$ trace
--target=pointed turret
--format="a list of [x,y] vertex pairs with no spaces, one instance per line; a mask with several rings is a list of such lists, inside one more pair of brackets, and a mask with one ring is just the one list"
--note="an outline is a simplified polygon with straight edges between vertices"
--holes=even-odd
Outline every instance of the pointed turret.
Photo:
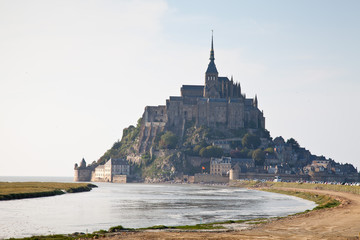
[[209,60],[212,61],[216,60],[215,59],[214,55],[213,40],[213,30],[212,32],[211,47],[210,56]]
[[205,80],[204,97],[207,98],[217,98],[221,97],[221,84],[218,80],[218,72],[214,61],[215,59],[214,55],[213,38],[213,33],[212,35],[211,42],[210,59],[209,57],[210,63],[209,61],[208,67],[205,74]]
[[215,59],[214,55],[213,38],[213,34],[212,32],[211,46],[210,55],[210,59],[209,57],[210,62],[207,69],[206,73],[208,74],[209,73],[214,74],[218,74],[218,72],[214,61]]
[[256,107],[258,107],[258,102],[257,95],[255,95],[254,103],[254,107],[258,108]]

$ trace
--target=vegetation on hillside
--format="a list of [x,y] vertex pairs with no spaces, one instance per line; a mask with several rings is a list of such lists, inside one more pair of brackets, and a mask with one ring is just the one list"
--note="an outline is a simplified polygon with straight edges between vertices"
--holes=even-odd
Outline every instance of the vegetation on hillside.
[[127,154],[131,153],[129,152],[134,152],[135,143],[139,136],[141,128],[141,123],[142,119],[140,118],[137,122],[136,128],[132,125],[131,125],[127,128],[123,129],[123,133],[121,141],[116,141],[111,148],[104,153],[97,162],[97,164],[104,164],[108,159],[113,158],[125,158]]

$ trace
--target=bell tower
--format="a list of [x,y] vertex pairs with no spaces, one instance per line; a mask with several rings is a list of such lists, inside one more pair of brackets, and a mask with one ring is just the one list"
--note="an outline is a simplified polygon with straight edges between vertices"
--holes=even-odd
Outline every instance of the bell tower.
[[213,38],[213,32],[212,34],[211,42],[210,59],[209,57],[210,63],[209,61],[208,67],[205,74],[205,78],[204,97],[207,98],[220,98],[220,88],[218,78],[218,72],[214,61],[215,59],[214,55]]

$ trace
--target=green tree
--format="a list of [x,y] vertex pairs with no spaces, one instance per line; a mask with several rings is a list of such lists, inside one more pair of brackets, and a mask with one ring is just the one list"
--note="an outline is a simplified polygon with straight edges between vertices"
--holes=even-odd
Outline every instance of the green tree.
[[218,147],[214,146],[207,146],[209,147],[202,148],[199,153],[200,156],[203,157],[208,157],[206,158],[215,157],[220,157],[224,155],[222,154],[224,154],[222,149]]
[[113,145],[111,149],[119,149],[121,147],[121,143],[118,139],[118,141],[116,141]]
[[301,147],[300,146],[298,142],[293,138],[289,138],[291,139],[288,139],[286,143],[290,145],[292,148],[292,149],[297,150]]
[[263,166],[265,161],[265,152],[260,149],[257,149],[253,151],[252,156],[253,160],[255,161],[255,165],[259,166]]
[[274,153],[274,149],[275,148],[269,147],[265,149],[264,152],[267,153]]
[[178,141],[178,137],[173,133],[171,131],[167,131],[160,137],[159,147],[165,149],[175,149],[177,145]]
[[255,135],[247,133],[243,138],[242,141],[242,145],[250,149],[254,149],[258,148],[261,144],[261,141],[259,137]]
[[195,156],[199,156],[199,153],[202,148],[205,148],[209,145],[204,141],[200,142],[199,144],[195,145],[193,149],[193,153]]

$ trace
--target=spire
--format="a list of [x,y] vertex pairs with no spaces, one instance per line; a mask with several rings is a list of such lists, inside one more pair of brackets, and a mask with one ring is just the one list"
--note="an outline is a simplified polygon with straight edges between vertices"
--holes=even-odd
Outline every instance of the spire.
[[209,60],[214,61],[215,60],[214,55],[213,40],[213,29],[212,31],[211,46],[210,56]]
[[255,96],[254,103],[254,107],[257,107],[258,105],[257,93]]
[[206,73],[218,74],[218,73],[214,60],[215,60],[214,56],[213,39],[213,29],[212,31],[211,46],[210,55],[210,59],[209,57],[210,62],[207,69]]

